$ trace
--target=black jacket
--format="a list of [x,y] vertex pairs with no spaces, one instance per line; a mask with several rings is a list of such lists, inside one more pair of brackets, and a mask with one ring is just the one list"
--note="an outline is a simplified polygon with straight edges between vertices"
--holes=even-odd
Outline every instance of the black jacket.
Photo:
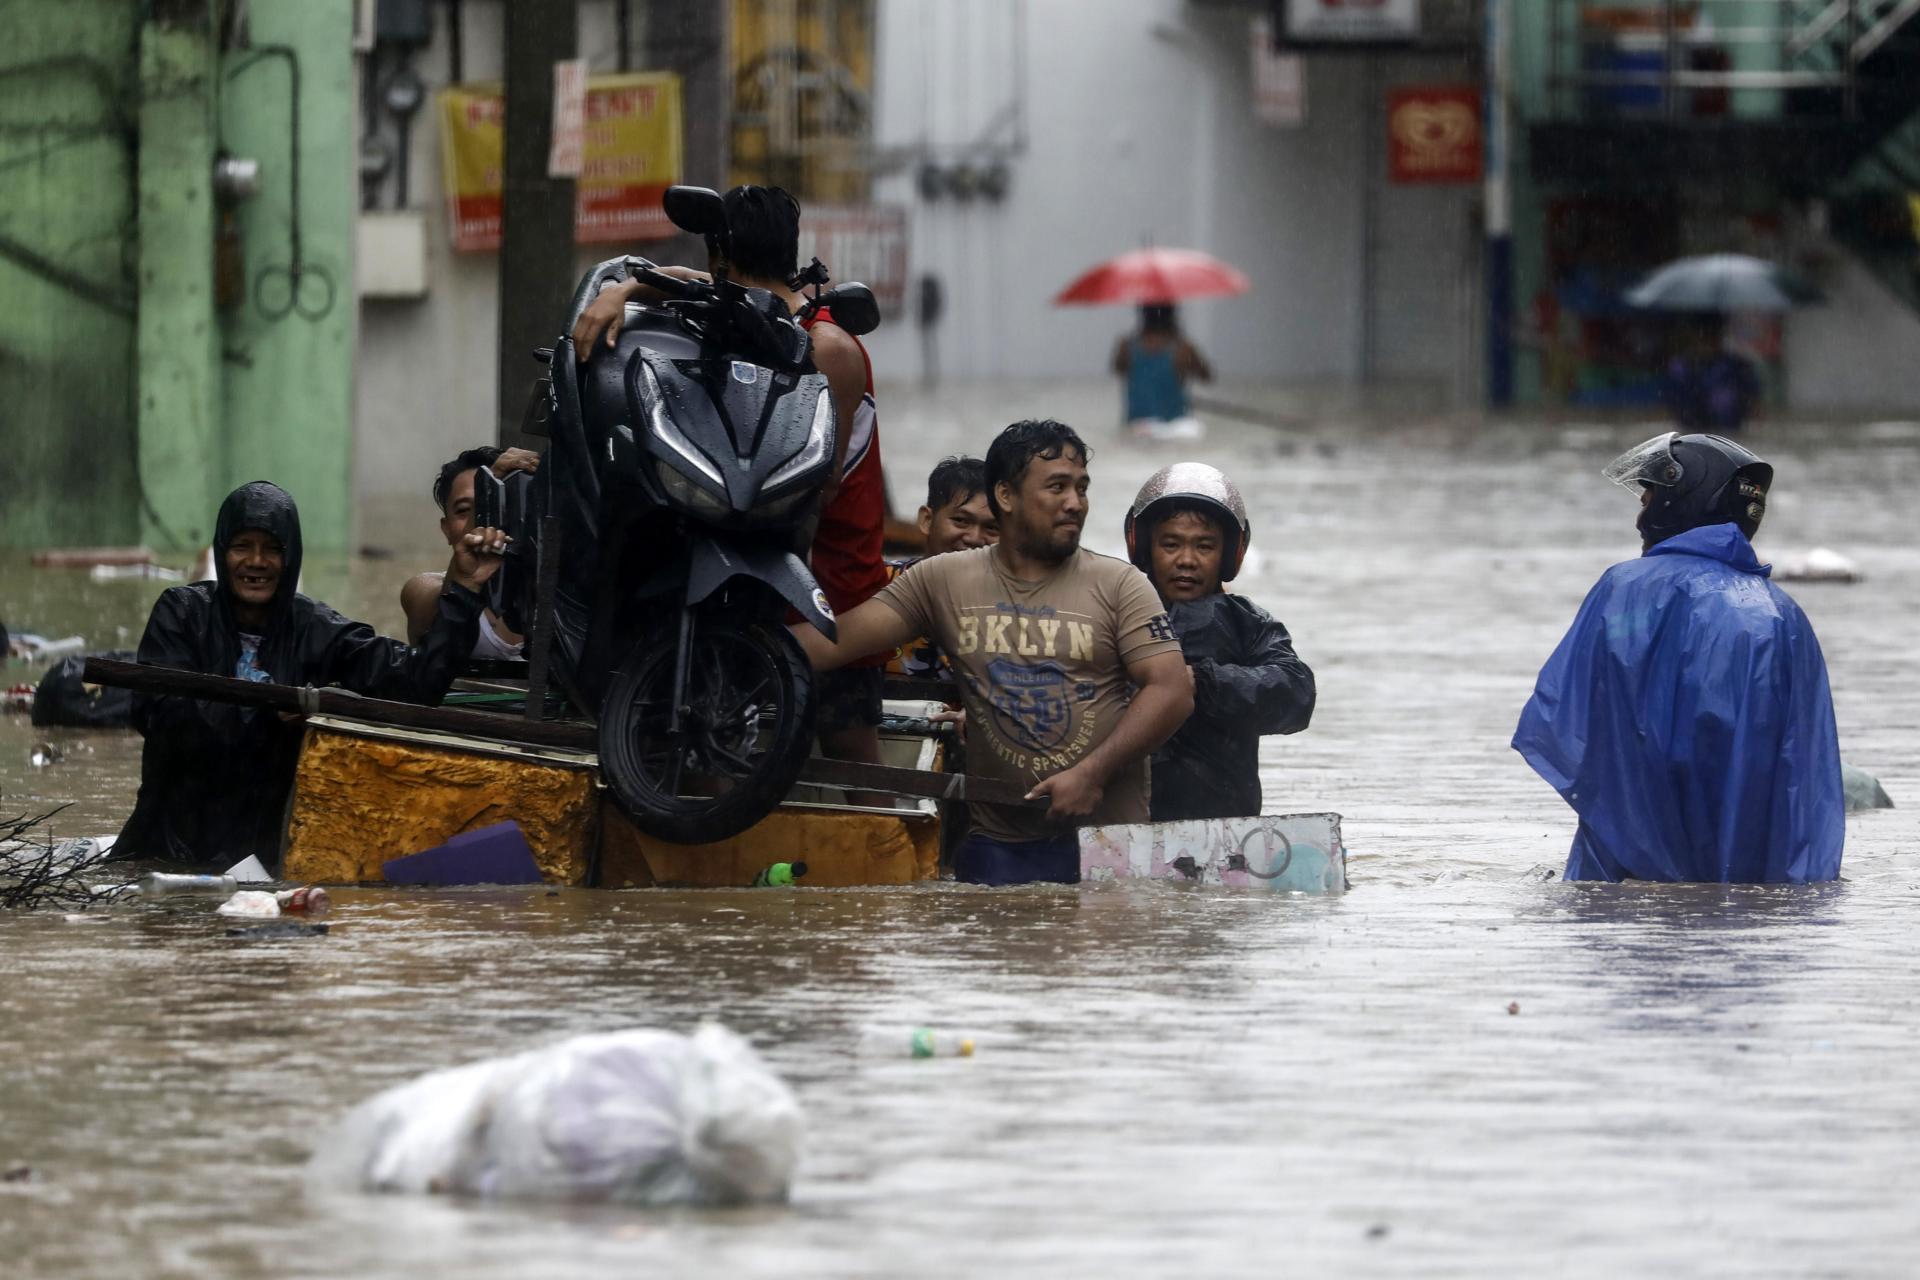
[[[169,588],[156,603],[137,651],[140,663],[232,677],[240,654],[239,630],[232,613],[225,560],[227,546],[242,529],[264,529],[283,543],[285,565],[259,648],[257,664],[276,684],[323,686],[337,684],[371,697],[430,704],[445,696],[461,656],[472,651],[482,598],[449,581],[432,628],[418,649],[384,636],[295,591],[302,559],[298,514],[289,495],[267,482],[252,482],[231,493],[219,511],[212,547],[219,581]],[[225,867],[254,853],[269,867],[276,866],[303,729],[272,711],[174,696],[140,695],[134,699],[131,722],[145,737],[137,803],[114,848],[115,859],[153,859]]]
[[1291,734],[1307,727],[1316,700],[1313,672],[1295,654],[1285,627],[1242,595],[1218,594],[1198,600],[1172,604],[1168,612],[1195,680],[1195,710],[1174,736],[1153,755],[1151,763],[1151,817],[1156,821],[1258,815],[1263,800],[1258,771],[1258,738],[1268,734]]

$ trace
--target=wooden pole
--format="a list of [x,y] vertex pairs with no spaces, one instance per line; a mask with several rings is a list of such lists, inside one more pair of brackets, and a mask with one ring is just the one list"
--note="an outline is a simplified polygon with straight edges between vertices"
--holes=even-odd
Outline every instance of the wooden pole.
[[503,4],[501,22],[505,40],[505,118],[503,128],[502,241],[498,256],[498,444],[538,447],[520,433],[521,419],[540,374],[533,355],[536,348],[553,346],[578,277],[574,262],[575,182],[548,176],[554,97],[554,64],[578,56],[578,0],[548,0]]
[[[304,714],[319,714],[377,724],[460,735],[494,742],[555,747],[598,756],[598,730],[586,724],[531,721],[518,716],[373,699],[336,688],[292,687],[89,656],[82,675],[85,681],[154,695],[183,697]],[[799,780],[820,785],[885,791],[910,796],[1044,808],[1047,802],[1024,800],[1025,787],[1007,781],[887,766],[812,758],[803,767]]]
[[121,687],[148,694],[184,697],[305,714],[322,714],[417,729],[458,734],[515,743],[549,746],[591,753],[597,750],[597,732],[589,725],[526,721],[520,717],[375,699],[336,688],[300,688],[92,657],[87,659],[83,676],[87,682]]

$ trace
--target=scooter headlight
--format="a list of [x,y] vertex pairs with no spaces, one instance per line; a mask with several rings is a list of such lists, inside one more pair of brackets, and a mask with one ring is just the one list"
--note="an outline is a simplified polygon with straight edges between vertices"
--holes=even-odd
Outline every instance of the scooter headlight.
[[661,487],[671,502],[695,514],[715,518],[728,516],[730,509],[728,504],[676,470],[667,461],[656,461],[655,473]]
[[761,520],[781,520],[791,515],[805,502],[814,496],[813,491],[806,489],[798,489],[791,493],[758,503],[753,510],[753,516]]
[[650,432],[659,442],[681,458],[691,470],[710,479],[717,486],[725,489],[725,482],[715,464],[692,444],[666,414],[664,397],[653,371],[643,363],[641,369],[650,401],[649,420]]
[[807,441],[796,454],[772,473],[762,486],[762,492],[772,491],[802,476],[831,457],[834,440],[834,413],[830,392],[823,389],[818,397]]

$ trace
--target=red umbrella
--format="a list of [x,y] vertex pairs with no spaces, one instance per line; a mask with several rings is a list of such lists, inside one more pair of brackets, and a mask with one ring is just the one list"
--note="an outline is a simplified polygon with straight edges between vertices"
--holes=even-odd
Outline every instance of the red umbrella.
[[1185,249],[1147,248],[1122,254],[1084,273],[1054,299],[1056,305],[1140,304],[1177,302],[1186,299],[1237,295],[1247,292],[1250,286],[1245,276],[1229,265],[1203,252]]

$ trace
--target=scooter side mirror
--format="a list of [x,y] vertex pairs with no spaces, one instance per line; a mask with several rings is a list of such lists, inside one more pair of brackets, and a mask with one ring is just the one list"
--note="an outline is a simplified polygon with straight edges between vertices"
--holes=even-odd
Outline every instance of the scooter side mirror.
[[877,329],[881,321],[878,305],[871,290],[862,283],[847,282],[828,289],[819,294],[818,307],[831,310],[833,323],[856,337],[863,336]]
[[728,239],[728,225],[723,198],[712,189],[685,185],[675,185],[668,188],[662,198],[662,207],[671,222],[683,231],[702,236],[724,247]]

